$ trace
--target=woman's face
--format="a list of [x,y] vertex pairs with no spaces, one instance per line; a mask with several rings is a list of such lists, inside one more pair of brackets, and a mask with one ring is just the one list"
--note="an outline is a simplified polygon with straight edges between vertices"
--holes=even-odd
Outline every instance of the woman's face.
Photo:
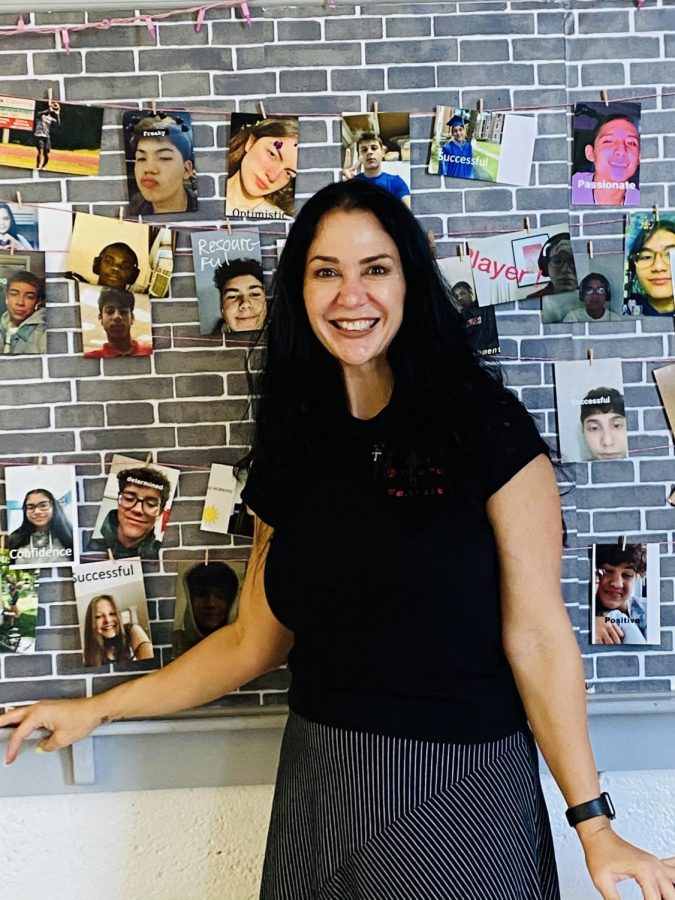
[[185,205],[185,196],[184,181],[192,175],[192,162],[188,160],[184,161],[177,147],[166,137],[160,138],[139,138],[136,148],[134,164],[134,173],[137,185],[144,199],[152,204],[156,212],[184,211]]
[[675,234],[668,230],[661,228],[654,232],[643,245],[642,249],[637,253],[634,263],[636,276],[641,289],[650,298],[658,300],[673,298],[673,290],[669,250],[675,250]]
[[108,600],[100,600],[96,602],[94,614],[94,629],[96,634],[105,640],[110,640],[117,636],[119,628],[119,619],[114,605]]
[[244,193],[253,198],[260,198],[279,190],[287,185],[297,172],[297,136],[279,137],[267,136],[256,139],[252,134],[247,141],[240,168],[240,179]]
[[326,214],[321,220],[307,255],[303,289],[305,305],[311,328],[319,341],[343,366],[367,367],[385,361],[388,348],[402,323],[406,285],[397,245],[372,213],[358,210],[352,211],[335,210]]
[[0,234],[5,234],[9,232],[12,223],[10,214],[8,210],[4,207],[0,207]]
[[618,609],[626,612],[628,608],[628,602],[633,590],[636,577],[636,573],[633,567],[626,563],[620,563],[615,565],[606,564],[599,567],[598,572],[599,580],[597,586],[597,594],[603,607],[608,610],[614,610]]
[[41,531],[47,530],[51,522],[53,515],[53,507],[52,502],[47,495],[40,491],[36,491],[28,494],[26,498],[24,507],[27,520],[33,525],[36,530]]

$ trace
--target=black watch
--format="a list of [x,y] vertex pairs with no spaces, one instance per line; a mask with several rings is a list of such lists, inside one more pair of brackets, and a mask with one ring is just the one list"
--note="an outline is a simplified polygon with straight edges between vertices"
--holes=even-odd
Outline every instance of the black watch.
[[616,815],[609,793],[603,792],[600,796],[590,801],[568,808],[565,814],[568,822],[570,826],[574,827],[580,823],[589,819],[600,816],[605,816],[612,821]]

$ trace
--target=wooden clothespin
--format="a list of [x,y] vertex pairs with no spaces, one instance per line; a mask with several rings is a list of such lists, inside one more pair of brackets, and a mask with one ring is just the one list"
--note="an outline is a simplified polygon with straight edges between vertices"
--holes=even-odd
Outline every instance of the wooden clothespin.
[[209,562],[209,551],[208,546],[206,549],[205,547],[204,562],[204,566],[208,568]]
[[47,91],[47,98],[49,103],[52,103],[53,99],[53,88],[48,86]]
[[113,552],[111,548],[108,548],[107,552],[108,558],[110,561],[114,561],[115,558]]
[[142,225],[143,224],[142,220],[142,216],[139,212],[138,217],[138,224]]
[[482,97],[477,99],[476,105],[476,109],[479,114],[482,114],[483,110],[483,99]]
[[229,235],[232,235],[232,227],[231,222],[229,218],[227,218],[226,221],[226,227]]
[[592,347],[589,347],[587,351],[587,356],[589,364],[590,365],[594,364],[593,363],[593,358],[594,354],[593,349]]
[[375,99],[372,103],[372,111],[376,117],[378,115],[379,103]]
[[0,534],[0,550],[4,551],[5,549],[5,534],[3,533],[4,534]]
[[263,101],[259,101],[259,109],[262,116],[265,120],[267,117],[266,111],[265,108],[264,103]]
[[459,257],[460,261],[463,261],[464,255],[465,242],[459,242],[456,249],[457,254]]
[[42,466],[43,462],[43,456],[41,453],[38,457],[37,468],[39,468]]
[[426,233],[427,239],[431,253],[434,258],[436,257],[436,253],[435,236],[433,230],[429,229]]
[[654,204],[653,210],[654,214],[654,221],[657,225],[659,222],[659,206],[658,204]]
[[590,259],[593,259],[593,243],[592,241],[588,241],[587,246],[588,255]]
[[121,204],[119,207],[118,214],[118,220],[123,223],[124,217],[124,208]]
[[609,103],[607,91],[603,88],[600,92],[601,99],[604,105],[607,107],[609,106]]
[[530,220],[528,215],[524,219],[524,228],[529,235],[530,231]]
[[150,106],[153,117],[157,115],[157,103],[155,99],[153,99]]
[[17,191],[16,194],[17,203],[20,210],[22,207],[22,196],[20,191]]
[[152,460],[152,456],[151,452],[148,452],[144,464],[144,466],[148,466],[151,464]]
[[626,548],[627,538],[625,534],[624,534],[621,539],[621,548],[622,552],[625,552]]

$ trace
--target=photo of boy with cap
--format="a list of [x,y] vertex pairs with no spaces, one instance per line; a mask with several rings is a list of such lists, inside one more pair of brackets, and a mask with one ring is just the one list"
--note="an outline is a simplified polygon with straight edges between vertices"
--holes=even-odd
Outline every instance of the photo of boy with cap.
[[466,123],[460,115],[454,115],[446,124],[450,129],[452,139],[444,144],[442,148],[439,163],[439,174],[444,176],[467,179],[474,179],[473,149],[471,142],[466,139]]

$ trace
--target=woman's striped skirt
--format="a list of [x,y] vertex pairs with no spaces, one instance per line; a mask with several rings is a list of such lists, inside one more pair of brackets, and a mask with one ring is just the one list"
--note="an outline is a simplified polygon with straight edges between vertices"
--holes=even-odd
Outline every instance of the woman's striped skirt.
[[536,754],[530,734],[520,731],[497,741],[464,745],[381,736],[316,724],[291,713],[283,741],[260,896],[261,900],[559,900],[559,891],[551,835],[538,775]]

